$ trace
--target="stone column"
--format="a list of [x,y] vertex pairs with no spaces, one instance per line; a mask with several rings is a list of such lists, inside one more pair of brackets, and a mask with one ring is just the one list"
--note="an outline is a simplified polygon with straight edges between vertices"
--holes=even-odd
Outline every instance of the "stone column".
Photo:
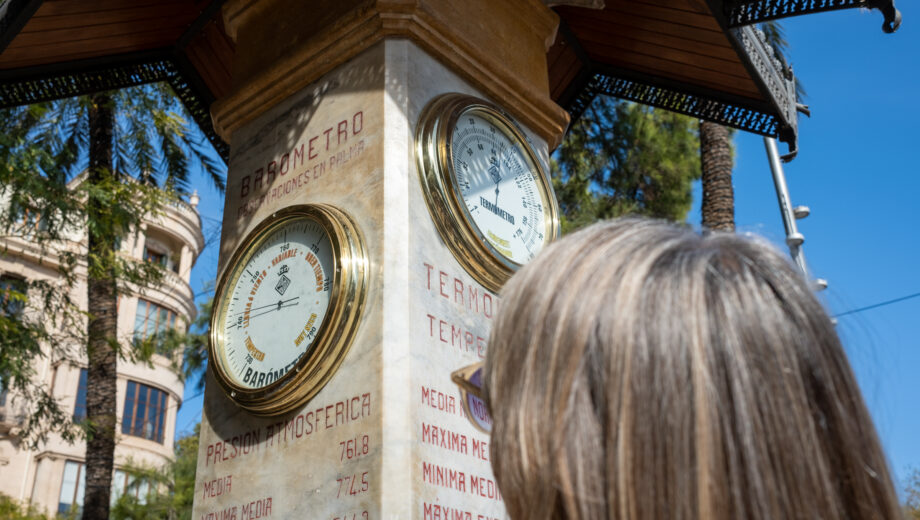
[[147,223],[142,222],[139,227],[140,227],[139,231],[135,235],[136,238],[133,242],[133,248],[131,252],[132,257],[137,258],[142,258],[143,253],[146,242]]
[[498,103],[524,126],[545,166],[549,148],[560,142],[567,115],[548,97],[545,53],[555,34],[557,17],[538,0],[467,0],[367,1],[343,0],[336,2],[228,2],[224,9],[226,24],[237,43],[233,93],[215,104],[212,117],[232,146],[220,254],[220,270],[248,232],[278,209],[291,205],[320,202],[334,205],[351,215],[363,233],[371,266],[369,295],[355,342],[334,378],[302,409],[274,418],[256,418],[233,404],[209,374],[203,411],[194,512],[194,518],[247,517],[256,513],[279,518],[375,519],[395,518],[503,518],[505,511],[491,472],[487,435],[476,431],[464,415],[450,372],[482,358],[499,298],[475,282],[452,256],[434,226],[423,198],[415,160],[414,131],[420,112],[431,99],[446,92],[468,93]]
[[191,249],[184,243],[181,247],[179,258],[178,273],[181,278],[187,282],[190,277],[190,272],[193,262]]

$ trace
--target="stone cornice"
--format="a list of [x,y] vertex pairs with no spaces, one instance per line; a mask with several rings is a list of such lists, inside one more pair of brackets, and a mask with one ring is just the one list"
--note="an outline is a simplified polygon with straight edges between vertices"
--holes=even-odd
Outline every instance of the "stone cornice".
[[545,53],[554,38],[559,18],[538,0],[505,0],[497,4],[490,0],[465,0],[461,3],[442,0],[342,0],[334,6],[323,4],[324,14],[312,21],[310,6],[284,0],[266,0],[259,3],[229,2],[223,9],[229,33],[237,38],[237,57],[234,66],[234,92],[213,104],[212,114],[218,133],[228,141],[235,130],[358,54],[386,38],[404,38],[413,41],[492,99],[554,147],[559,143],[568,121],[568,115],[549,97]]

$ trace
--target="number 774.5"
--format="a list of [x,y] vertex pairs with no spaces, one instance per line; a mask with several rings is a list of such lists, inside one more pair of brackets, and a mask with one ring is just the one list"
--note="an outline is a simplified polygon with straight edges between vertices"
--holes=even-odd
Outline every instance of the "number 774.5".
[[361,474],[361,478],[359,483],[357,475],[347,476],[337,479],[339,486],[337,497],[338,498],[344,495],[356,495],[368,491],[369,485],[367,478],[368,472],[366,471]]

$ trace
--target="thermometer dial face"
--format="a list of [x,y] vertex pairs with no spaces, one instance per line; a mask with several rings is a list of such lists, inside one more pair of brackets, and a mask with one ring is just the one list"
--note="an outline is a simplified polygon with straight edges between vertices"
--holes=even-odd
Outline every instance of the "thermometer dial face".
[[235,270],[224,309],[226,326],[221,360],[226,373],[236,385],[247,388],[261,388],[279,380],[294,368],[303,355],[308,353],[327,314],[334,271],[334,256],[327,233],[318,222],[302,218],[289,220],[269,229]]
[[517,124],[498,107],[486,101],[464,94],[443,94],[429,103],[420,116],[416,131],[416,152],[421,185],[432,219],[446,246],[467,272],[487,289],[497,291],[514,272],[533,258],[539,251],[559,234],[559,211],[550,181],[526,135]]
[[510,135],[504,125],[478,111],[471,111],[460,117],[451,137],[453,171],[466,211],[482,238],[497,252],[516,264],[523,264],[531,260],[544,244],[546,229],[545,202],[537,180],[540,173],[535,163],[521,148],[523,144]]

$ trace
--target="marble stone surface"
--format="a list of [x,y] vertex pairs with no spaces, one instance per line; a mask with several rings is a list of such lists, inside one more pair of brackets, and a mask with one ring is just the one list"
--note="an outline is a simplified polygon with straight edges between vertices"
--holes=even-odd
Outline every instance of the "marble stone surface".
[[[371,268],[368,298],[355,341],[340,369],[323,390],[301,409],[273,418],[258,418],[235,406],[210,377],[207,383],[201,431],[194,513],[194,519],[249,518],[318,518],[348,520],[391,518],[452,519],[505,519],[504,505],[491,472],[488,435],[475,430],[461,408],[458,388],[449,380],[452,371],[483,358],[492,319],[501,300],[474,281],[452,256],[434,226],[424,200],[416,165],[413,133],[422,108],[437,95],[450,91],[483,96],[409,40],[384,40],[234,133],[221,246],[221,269],[247,232],[278,209],[294,204],[321,202],[334,205],[351,214],[364,235]],[[542,162],[547,160],[547,144],[528,131]]]

